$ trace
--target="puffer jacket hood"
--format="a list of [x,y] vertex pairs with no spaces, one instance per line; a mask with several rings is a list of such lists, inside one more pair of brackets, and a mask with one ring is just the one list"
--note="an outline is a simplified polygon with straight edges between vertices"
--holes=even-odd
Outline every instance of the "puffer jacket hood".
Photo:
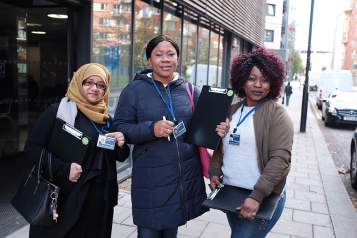
[[[124,134],[127,142],[134,145],[132,156],[133,160],[132,185],[132,196],[133,220],[135,225],[149,229],[160,230],[177,227],[204,213],[207,209],[201,206],[202,202],[206,199],[205,185],[203,180],[202,169],[198,147],[184,142],[186,133],[176,139],[171,134],[169,142],[167,137],[157,138],[154,131],[155,124],[165,116],[167,120],[173,121],[173,117],[152,83],[151,76],[152,70],[140,70],[136,73],[134,81],[125,88],[121,93],[114,119],[113,127]],[[178,122],[183,121],[187,129],[192,117],[192,106],[183,77],[179,76],[169,83],[174,113]],[[157,86],[166,102],[169,102],[167,90],[160,81],[156,81]],[[197,103],[200,92],[195,87],[194,102]]]

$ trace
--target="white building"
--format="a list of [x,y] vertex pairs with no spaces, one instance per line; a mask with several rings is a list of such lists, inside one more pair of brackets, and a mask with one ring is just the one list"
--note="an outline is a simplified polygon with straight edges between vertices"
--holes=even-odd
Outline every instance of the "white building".
[[283,42],[282,36],[285,35],[287,18],[283,17],[288,7],[284,5],[285,0],[267,0],[266,11],[265,34],[265,40],[264,44],[266,48],[271,49],[275,49],[277,50],[283,48],[282,45],[287,41]]

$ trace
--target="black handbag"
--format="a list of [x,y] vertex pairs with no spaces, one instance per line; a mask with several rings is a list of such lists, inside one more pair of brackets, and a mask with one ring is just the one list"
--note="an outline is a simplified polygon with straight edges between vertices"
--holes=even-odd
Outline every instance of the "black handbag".
[[42,178],[42,160],[45,149],[42,149],[40,160],[39,162],[37,174],[35,172],[35,165],[31,171],[25,170],[22,177],[17,191],[14,197],[11,201],[12,206],[32,225],[47,226],[52,226],[56,224],[58,215],[57,212],[57,207],[58,197],[60,193],[60,188],[53,184],[53,177],[51,161],[51,153],[48,151],[48,165],[50,178],[50,182]]

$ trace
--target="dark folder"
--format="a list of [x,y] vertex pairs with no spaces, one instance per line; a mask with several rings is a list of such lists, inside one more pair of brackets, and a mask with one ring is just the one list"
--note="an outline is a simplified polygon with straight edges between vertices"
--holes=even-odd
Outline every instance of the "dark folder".
[[[224,185],[217,194],[212,200],[208,199],[205,200],[202,205],[211,208],[235,213],[239,214],[239,211],[236,210],[236,208],[243,204],[244,200],[250,195],[252,191],[245,189],[232,186],[228,185]],[[273,215],[280,200],[280,194],[271,193],[271,195],[263,199],[256,217],[262,219],[267,220],[271,220]]]
[[[83,134],[83,133],[59,118],[57,118],[53,126],[51,134],[49,143],[47,149],[61,159],[65,161],[81,164],[88,148],[91,138]],[[68,178],[60,178],[58,182],[62,193],[68,193],[71,187],[72,183]]]
[[216,128],[220,123],[226,121],[227,116],[235,93],[234,89],[228,88],[219,88],[208,86],[203,86],[196,108],[195,112],[186,133],[185,142],[214,150],[216,150],[220,141],[220,137],[217,135]]

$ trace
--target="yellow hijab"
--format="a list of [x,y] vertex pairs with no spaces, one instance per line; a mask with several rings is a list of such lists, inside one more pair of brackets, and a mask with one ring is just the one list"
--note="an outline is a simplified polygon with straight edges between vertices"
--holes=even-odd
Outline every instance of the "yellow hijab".
[[[71,101],[75,102],[79,110],[83,113],[90,119],[95,122],[99,124],[105,124],[109,117],[108,113],[109,93],[109,88],[111,77],[110,73],[108,69],[102,65],[94,63],[89,63],[79,68],[73,77],[71,81],[66,95]],[[92,101],[88,98],[83,89],[82,85],[83,81],[92,76],[100,76],[107,87],[104,96],[96,101]]]

